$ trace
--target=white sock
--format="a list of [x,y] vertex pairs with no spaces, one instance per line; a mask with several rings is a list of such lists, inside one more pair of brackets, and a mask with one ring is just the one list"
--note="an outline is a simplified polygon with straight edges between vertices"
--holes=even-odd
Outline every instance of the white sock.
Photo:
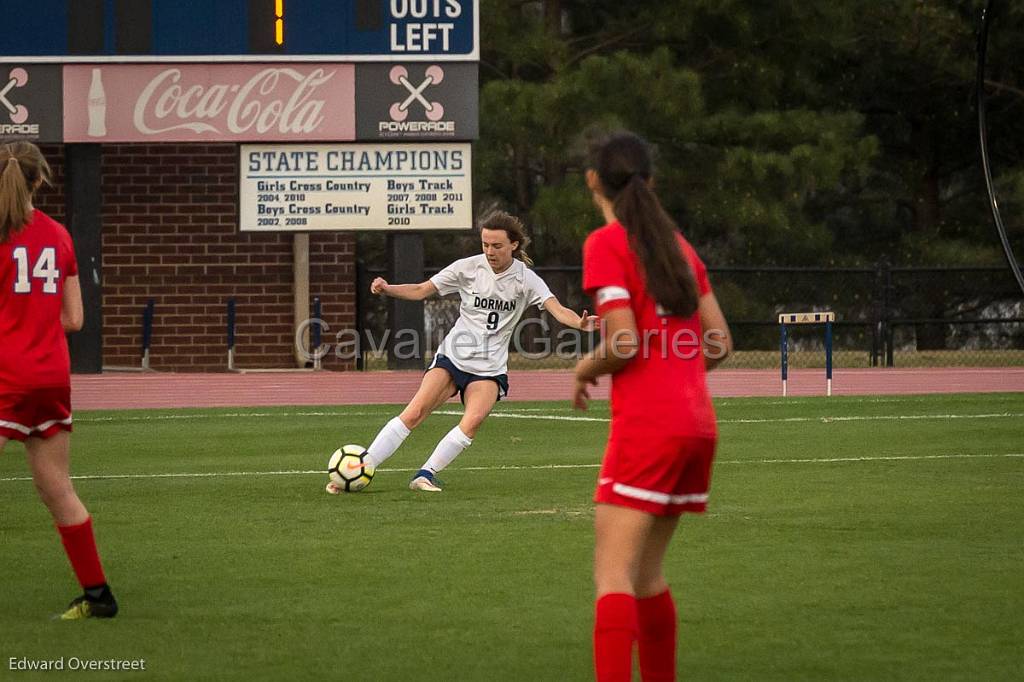
[[399,417],[395,417],[384,426],[367,449],[368,453],[366,460],[372,467],[377,468],[397,450],[411,432],[404,424]]
[[434,473],[438,473],[446,467],[466,448],[472,444],[473,440],[466,435],[457,425],[440,440],[432,454],[421,468],[426,469]]

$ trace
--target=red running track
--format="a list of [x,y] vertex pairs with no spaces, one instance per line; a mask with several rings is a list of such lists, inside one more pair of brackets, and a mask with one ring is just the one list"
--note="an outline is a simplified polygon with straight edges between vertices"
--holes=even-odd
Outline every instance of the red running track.
[[[75,410],[274,406],[279,405],[325,405],[405,403],[413,396],[423,374],[416,371],[355,372],[297,372],[192,374],[166,373],[79,375],[72,376],[72,397]],[[882,395],[975,392],[1024,392],[1024,368],[846,369],[834,373],[833,395]],[[709,383],[714,397],[768,397],[781,395],[781,384],[777,370],[718,370],[709,375]],[[510,372],[510,401],[541,400],[568,400],[572,384],[570,371],[539,370]],[[788,393],[792,396],[824,396],[825,390],[824,370],[790,370]],[[607,379],[591,393],[596,400],[608,398]]]

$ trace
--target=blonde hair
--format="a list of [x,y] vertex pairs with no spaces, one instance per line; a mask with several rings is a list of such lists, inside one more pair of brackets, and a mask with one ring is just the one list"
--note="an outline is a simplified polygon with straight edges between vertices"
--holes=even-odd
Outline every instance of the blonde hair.
[[518,246],[513,252],[513,256],[521,260],[528,266],[532,267],[534,263],[527,253],[526,248],[531,242],[530,238],[526,235],[524,226],[518,218],[504,211],[496,210],[491,212],[479,221],[479,229],[501,230],[506,232],[510,242],[518,242]]
[[51,169],[37,146],[30,142],[12,142],[0,145],[0,243],[6,242],[12,233],[20,230],[31,220],[32,200],[34,192],[40,181],[51,185]]

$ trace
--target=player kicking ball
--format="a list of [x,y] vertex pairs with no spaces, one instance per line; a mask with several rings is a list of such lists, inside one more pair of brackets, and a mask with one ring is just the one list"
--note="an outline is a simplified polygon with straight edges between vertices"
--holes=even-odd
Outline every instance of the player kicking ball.
[[368,448],[365,465],[376,468],[393,455],[410,433],[436,409],[457,393],[466,407],[461,421],[444,436],[408,485],[415,491],[440,492],[441,488],[436,476],[472,443],[477,431],[497,401],[508,393],[507,363],[509,345],[517,323],[530,305],[546,310],[561,324],[586,331],[593,330],[597,316],[579,315],[560,304],[541,278],[529,268],[532,263],[525,250],[529,243],[522,224],[516,217],[501,211],[491,213],[480,222],[480,234],[483,253],[456,261],[428,280],[418,284],[391,285],[380,277],[373,281],[370,292],[406,300],[423,300],[435,294],[446,295],[458,292],[461,298],[459,318],[440,346],[417,392],[404,410],[384,426]]

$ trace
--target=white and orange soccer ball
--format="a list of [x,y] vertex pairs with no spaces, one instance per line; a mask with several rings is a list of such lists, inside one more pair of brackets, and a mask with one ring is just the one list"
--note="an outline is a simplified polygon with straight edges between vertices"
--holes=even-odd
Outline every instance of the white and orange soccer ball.
[[364,489],[372,481],[375,471],[373,467],[364,465],[367,454],[366,449],[359,445],[347,444],[336,450],[329,459],[327,472],[330,479],[326,488],[327,492],[333,494],[339,494],[343,492],[357,492]]

